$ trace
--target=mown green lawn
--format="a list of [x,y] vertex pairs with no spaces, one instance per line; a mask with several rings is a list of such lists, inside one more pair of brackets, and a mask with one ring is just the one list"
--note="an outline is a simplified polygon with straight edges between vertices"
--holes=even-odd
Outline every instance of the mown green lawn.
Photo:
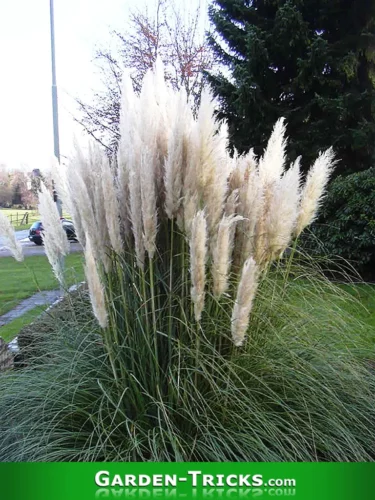
[[38,306],[16,319],[4,326],[0,327],[0,335],[5,342],[9,342],[15,337],[16,337],[23,327],[29,324],[45,311],[48,306]]
[[[54,276],[50,265],[45,255],[27,257],[24,261],[20,263],[16,261],[11,257],[4,257],[0,258],[0,315],[4,314],[15,307],[20,301],[30,296],[39,291],[55,289],[59,288],[59,284]],[[66,270],[65,270],[67,286],[78,282],[82,281],[84,277],[83,264],[83,258],[81,253],[75,253],[67,256],[65,263]]]

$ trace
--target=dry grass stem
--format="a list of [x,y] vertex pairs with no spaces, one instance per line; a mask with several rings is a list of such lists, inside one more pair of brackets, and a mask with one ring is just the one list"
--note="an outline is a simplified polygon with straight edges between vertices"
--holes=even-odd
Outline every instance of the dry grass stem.
[[192,223],[192,231],[190,242],[191,275],[192,286],[191,291],[192,300],[194,304],[195,317],[196,321],[200,321],[202,312],[204,307],[205,293],[206,271],[205,269],[207,253],[207,225],[204,211],[199,211],[194,217]]
[[239,346],[243,345],[248,327],[252,307],[258,284],[258,269],[254,259],[251,257],[245,261],[242,271],[240,281],[238,287],[237,294],[232,314],[232,338],[235,345]]
[[24,257],[22,251],[22,247],[19,241],[17,240],[14,229],[11,224],[9,218],[4,214],[0,211],[0,236],[5,238],[6,242],[5,246],[9,249],[14,258],[18,261],[22,261]]

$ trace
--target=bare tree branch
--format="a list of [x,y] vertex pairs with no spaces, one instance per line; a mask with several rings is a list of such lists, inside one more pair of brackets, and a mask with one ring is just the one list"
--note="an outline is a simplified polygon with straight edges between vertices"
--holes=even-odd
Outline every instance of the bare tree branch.
[[212,69],[214,60],[204,36],[200,31],[200,8],[193,10],[185,21],[181,12],[171,1],[158,0],[155,13],[151,15],[148,10],[132,12],[128,25],[122,32],[113,31],[112,34],[118,45],[117,54],[107,50],[98,50],[95,57],[103,76],[104,92],[95,93],[92,104],[84,103],[81,99],[76,99],[81,116],[75,120],[82,125],[85,131],[111,153],[116,151],[118,138],[119,108],[123,68],[129,70],[136,93],[140,92],[142,81],[148,69],[152,67],[158,55],[165,65],[166,78],[174,89],[184,88],[195,109],[199,104],[204,81],[204,73]]

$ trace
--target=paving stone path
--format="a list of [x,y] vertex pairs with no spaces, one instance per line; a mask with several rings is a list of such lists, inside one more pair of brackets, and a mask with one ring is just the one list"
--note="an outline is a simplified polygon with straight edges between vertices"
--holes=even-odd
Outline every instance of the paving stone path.
[[[18,318],[36,307],[54,303],[61,295],[61,290],[52,290],[50,291],[45,291],[39,292],[32,296],[26,299],[21,302],[13,309],[0,317],[0,327],[5,325]],[[1,335],[1,329],[0,331],[0,337]]]

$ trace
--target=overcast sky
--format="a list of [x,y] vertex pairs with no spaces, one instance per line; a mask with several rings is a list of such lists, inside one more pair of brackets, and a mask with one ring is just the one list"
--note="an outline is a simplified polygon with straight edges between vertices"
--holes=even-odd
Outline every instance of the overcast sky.
[[[49,0],[2,0],[0,4],[0,40],[1,62],[0,87],[0,164],[4,163],[11,168],[24,165],[27,169],[38,168],[47,169],[53,154],[51,89],[51,63],[50,40]],[[73,133],[79,136],[80,130],[70,117],[75,110],[71,95],[90,98],[92,91],[100,86],[100,81],[92,61],[96,46],[110,44],[110,28],[120,29],[125,26],[130,10],[147,5],[151,10],[156,0],[54,0],[55,14],[57,78],[59,98],[60,149],[62,155],[68,155],[71,148]],[[204,0],[200,2],[205,11],[207,2]],[[177,0],[176,3],[185,4],[184,0]]]

